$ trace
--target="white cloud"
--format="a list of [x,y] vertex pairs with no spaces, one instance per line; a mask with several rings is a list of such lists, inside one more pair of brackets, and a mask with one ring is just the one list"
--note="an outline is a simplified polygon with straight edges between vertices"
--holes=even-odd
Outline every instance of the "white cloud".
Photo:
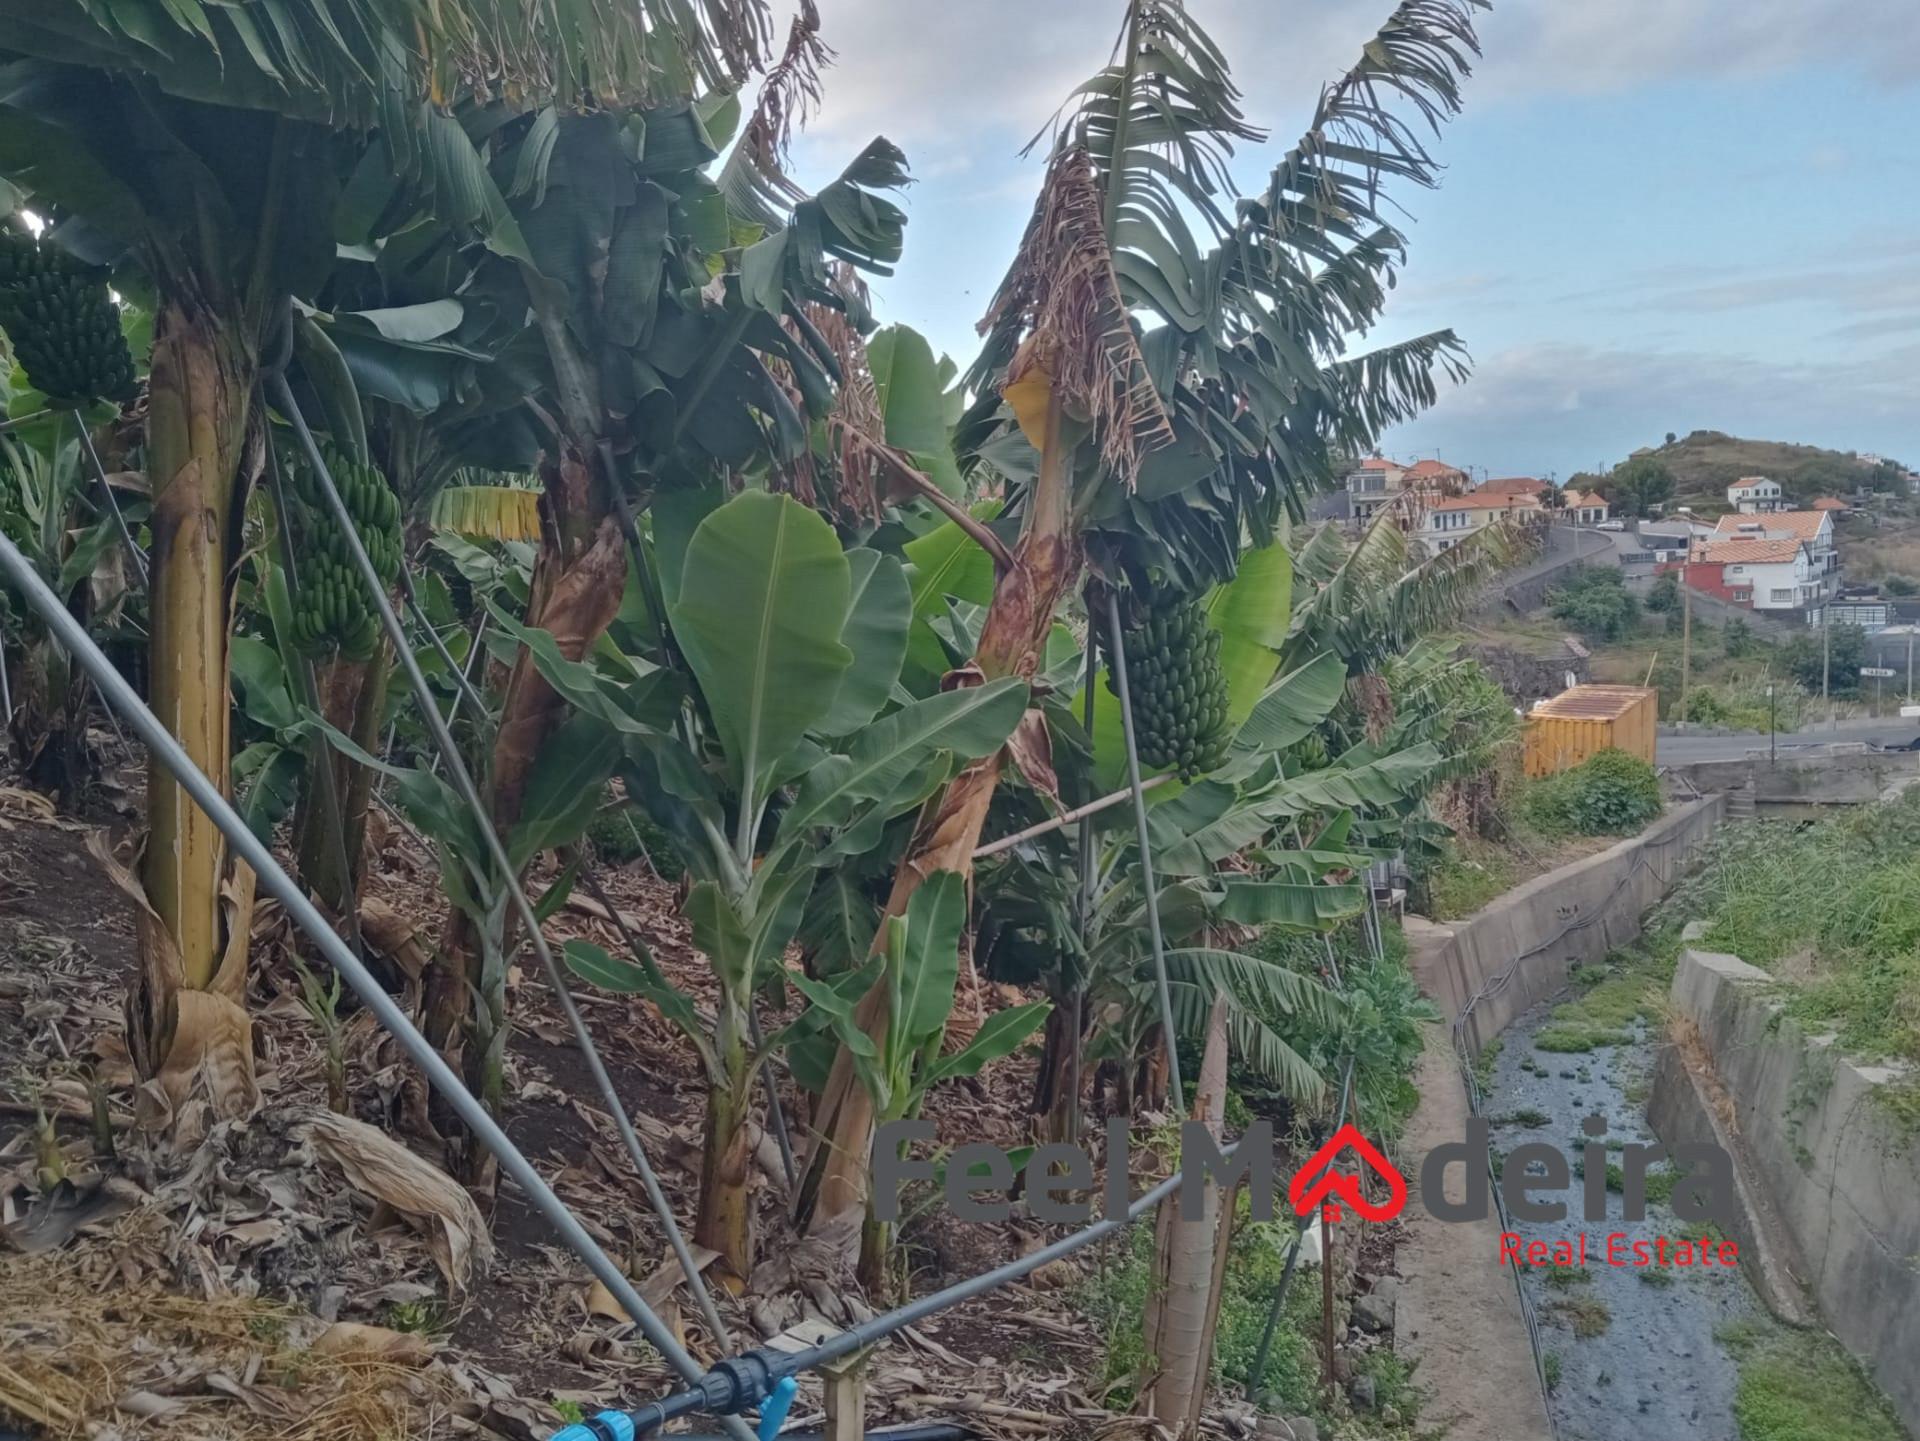
[[[815,134],[842,143],[884,133],[904,145],[956,149],[1024,140],[1041,128],[1074,87],[1107,63],[1123,12],[1120,0],[825,0],[824,36],[839,52]],[[1756,78],[1811,65],[1836,66],[1879,84],[1906,84],[1920,73],[1920,25],[1913,24],[1913,0],[1501,0],[1476,20],[1485,52],[1468,87],[1468,101],[1616,92],[1653,82]],[[1281,6],[1273,0],[1194,0],[1193,8],[1230,56],[1251,118],[1286,139],[1303,126],[1320,85],[1340,73],[1391,9],[1391,0],[1327,0]],[[1814,158],[1830,166],[1847,158],[1837,147]]]

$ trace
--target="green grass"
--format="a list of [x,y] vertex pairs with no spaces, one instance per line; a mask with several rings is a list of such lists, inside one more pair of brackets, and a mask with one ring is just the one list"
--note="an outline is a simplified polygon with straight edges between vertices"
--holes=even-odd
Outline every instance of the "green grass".
[[[1124,1408],[1132,1402],[1134,1384],[1147,1368],[1141,1329],[1152,1271],[1153,1227],[1131,1227],[1128,1244],[1073,1294],[1076,1307],[1105,1341],[1107,1352],[1103,1379],[1111,1385],[1107,1404]],[[1213,1357],[1213,1379],[1242,1387],[1254,1360],[1275,1287],[1282,1274],[1293,1228],[1276,1223],[1243,1224],[1236,1236],[1227,1270]],[[1317,1276],[1298,1274],[1291,1286],[1265,1371],[1251,1391],[1268,1399],[1268,1409],[1323,1417],[1319,1353],[1321,1288]]]
[[1472,1070],[1477,1088],[1483,1095],[1491,1091],[1495,1066],[1504,1046],[1504,1038],[1496,1035],[1473,1057]]
[[1675,1280],[1674,1268],[1669,1266],[1655,1265],[1638,1268],[1636,1274],[1642,1284],[1661,1289],[1667,1288],[1673,1285]]
[[1551,1025],[1536,1033],[1533,1042],[1535,1049],[1546,1053],[1567,1054],[1586,1053],[1603,1046],[1624,1045],[1632,1043],[1635,1039],[1634,1034],[1628,1031],[1571,1025]]
[[1545,1352],[1542,1358],[1542,1366],[1547,1390],[1551,1393],[1557,1391],[1562,1377],[1563,1366],[1562,1359],[1558,1352]]
[[1605,1333],[1611,1323],[1611,1313],[1605,1302],[1596,1297],[1582,1295],[1550,1302],[1546,1309],[1548,1314],[1564,1321],[1576,1338],[1584,1340],[1595,1338]]
[[1542,1279],[1544,1284],[1552,1288],[1563,1289],[1590,1284],[1592,1280],[1591,1271],[1586,1266],[1569,1267],[1556,1266],[1543,1270]]
[[1791,969],[1787,1013],[1814,1029],[1833,1029],[1845,1054],[1868,1060],[1920,1058],[1920,791],[1899,800],[1865,807],[1800,830],[1779,823],[1728,828],[1710,845],[1704,867],[1677,889],[1666,910],[1677,916],[1696,916],[1709,922],[1702,947],[1732,953],[1766,970]]
[[1494,1125],[1513,1125],[1528,1128],[1536,1128],[1546,1125],[1551,1119],[1549,1114],[1536,1108],[1524,1107],[1495,1118]]
[[1747,1322],[1723,1327],[1715,1336],[1735,1357],[1740,1371],[1733,1408],[1742,1441],[1904,1441],[1905,1433],[1891,1407],[1849,1355],[1831,1338],[1819,1333],[1790,1331],[1765,1323]]
[[1518,883],[1520,871],[1512,857],[1488,847],[1476,847],[1471,855],[1455,845],[1449,845],[1428,875],[1429,907],[1435,920],[1461,919],[1480,910]]

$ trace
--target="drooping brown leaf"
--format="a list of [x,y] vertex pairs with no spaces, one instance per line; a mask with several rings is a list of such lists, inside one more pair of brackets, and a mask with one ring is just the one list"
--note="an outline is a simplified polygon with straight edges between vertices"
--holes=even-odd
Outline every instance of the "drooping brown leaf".
[[426,1229],[435,1260],[453,1289],[465,1287],[476,1264],[484,1264],[492,1255],[492,1243],[483,1217],[469,1194],[449,1176],[374,1127],[348,1117],[315,1112],[296,1129],[319,1157],[340,1168],[351,1184]]
[[[1132,489],[1145,455],[1173,440],[1169,414],[1149,375],[1123,301],[1104,224],[1102,199],[1085,149],[1064,149],[1054,157],[1018,254],[980,329],[983,334],[1017,315],[1028,332],[1005,380],[1011,392],[1037,370],[1059,389],[1067,407],[1092,423],[1103,462]],[[1015,392],[1006,395],[1038,449],[1041,443]]]

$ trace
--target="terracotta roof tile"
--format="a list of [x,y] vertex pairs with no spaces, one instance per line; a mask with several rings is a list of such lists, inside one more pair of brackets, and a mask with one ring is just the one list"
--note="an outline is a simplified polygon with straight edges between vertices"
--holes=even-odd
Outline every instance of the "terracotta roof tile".
[[1794,561],[1805,542],[1792,539],[1733,539],[1729,540],[1698,543],[1695,548],[1693,559],[1707,564],[1778,563]]
[[1737,514],[1721,516],[1716,523],[1716,532],[1723,535],[1741,535],[1743,526],[1757,526],[1757,530],[1746,533],[1754,535],[1780,533],[1802,540],[1812,540],[1829,520],[1827,512],[1818,510],[1777,512],[1763,516],[1741,515]]

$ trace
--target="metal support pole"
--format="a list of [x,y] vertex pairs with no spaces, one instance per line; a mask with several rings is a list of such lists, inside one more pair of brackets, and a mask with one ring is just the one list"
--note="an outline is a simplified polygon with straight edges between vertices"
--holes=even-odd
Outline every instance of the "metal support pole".
[[[1069,1077],[1072,1099],[1068,1114],[1068,1143],[1077,1144],[1080,1137],[1085,981],[1079,967],[1086,953],[1094,906],[1095,882],[1092,811],[1083,808],[1077,831],[1079,889],[1076,922],[1079,945],[1071,987]],[[1086,648],[1082,712],[1083,730],[1090,739],[1093,735],[1096,701],[1097,649],[1090,634]]]
[[107,506],[113,518],[123,545],[133,560],[140,576],[143,587],[150,588],[150,571],[147,557],[137,544],[125,520],[87,427],[76,411],[74,415],[75,427],[81,445],[90,463],[92,471],[104,494]]
[[[410,648],[403,628],[282,372],[271,377],[273,400],[292,425],[314,473],[315,482],[344,538],[436,743],[447,763],[452,780],[473,816],[519,921],[542,964],[547,980],[578,1048],[613,1119],[702,1313],[722,1345],[732,1344],[637,1134],[567,985],[563,974],[454,740],[434,702],[433,693]],[[622,1291],[609,1287],[629,1314],[640,1320]]]
[[[435,1087],[598,1280],[604,1284],[674,1370],[691,1383],[702,1378],[701,1368],[641,1297],[631,1281],[598,1244],[340,937],[208,778],[117,671],[11,541],[0,534],[0,572],[20,592],[63,646],[80,661],[109,707],[125,714],[155,757],[225,836],[234,853],[254,870],[263,890],[275,897]],[[726,1431],[736,1441],[754,1441],[750,1430],[733,1417]],[[351,547],[370,575],[372,569],[356,539]],[[385,617],[390,627],[398,627],[388,607]]]
[[[1245,1382],[1245,1394],[1250,1399],[1255,1395],[1269,1359],[1272,1345],[1288,1291],[1296,1271],[1305,1233],[1312,1220],[1310,1215],[1296,1220],[1296,1237],[1279,1282],[1276,1286],[1255,1358]],[[1340,1098],[1334,1128],[1336,1132],[1345,1124],[1349,1105],[1354,1061],[1350,1054],[1345,1062]],[[1329,1265],[1330,1258],[1323,1240],[1322,1267]]]
[[19,417],[11,418],[0,416],[0,435],[26,424],[36,421],[54,413],[50,408],[44,408]]
[[1184,1115],[1185,1109],[1177,1049],[1178,1039],[1174,1021],[1148,829],[1147,812],[1141,780],[1135,726],[1122,640],[1122,624],[1117,592],[1108,589],[1107,604],[1111,651],[1109,658],[1118,691],[1129,778],[1134,807],[1160,1013],[1169,1064],[1169,1095],[1175,1115]]

